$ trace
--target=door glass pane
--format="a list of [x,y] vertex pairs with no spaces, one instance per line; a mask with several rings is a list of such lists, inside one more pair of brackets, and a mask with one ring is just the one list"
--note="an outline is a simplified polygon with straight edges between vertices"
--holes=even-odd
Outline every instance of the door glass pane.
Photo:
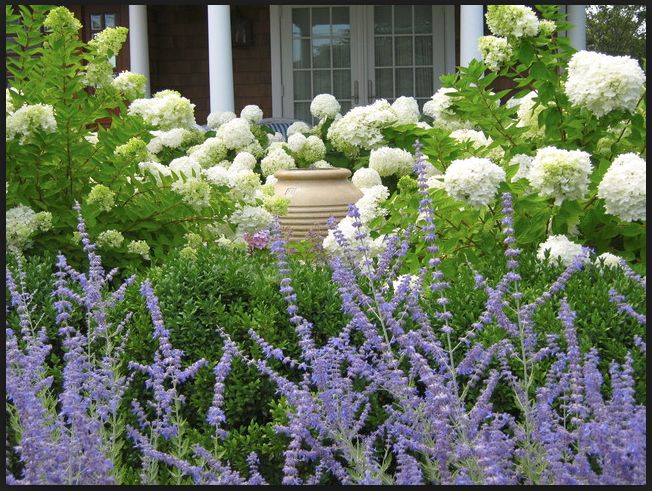
[[347,99],[351,98],[351,74],[350,70],[337,70],[333,72],[333,95],[338,99]]
[[293,68],[310,68],[310,39],[293,39]]
[[391,34],[392,30],[392,6],[374,6],[374,34]]
[[322,93],[334,94],[341,104],[347,101],[350,108],[352,95],[351,48],[351,27],[349,7],[314,7],[298,8],[290,7],[292,11],[293,33],[292,41],[293,77],[293,96],[294,118],[312,122],[309,110],[310,103],[315,96]]
[[332,33],[333,37],[342,38],[350,38],[350,28],[349,11],[348,7],[333,7],[332,10]]
[[424,33],[432,34],[432,7],[429,5],[414,5],[414,32],[418,34],[419,33]]
[[318,94],[325,93],[332,93],[331,82],[331,70],[313,70],[313,88],[314,92],[313,96]]
[[413,64],[412,51],[412,36],[408,37],[395,37],[395,65],[405,66]]
[[330,15],[329,8],[312,8],[312,23],[311,36],[330,36]]
[[330,45],[331,41],[330,38],[321,38],[317,39],[312,39],[312,51],[313,61],[312,68],[327,68],[331,66],[330,59]]
[[301,120],[307,123],[312,123],[312,119],[310,111],[310,102],[294,102],[294,118]]
[[407,34],[412,33],[412,6],[408,5],[394,5],[394,34]]
[[340,113],[342,114],[346,114],[351,108],[351,102],[349,101],[339,101],[340,103],[340,108],[341,106]]
[[378,98],[389,98],[393,97],[393,69],[389,68],[385,69],[380,69],[376,68],[375,71],[376,86],[375,97]]
[[393,62],[392,53],[392,37],[375,37],[374,44],[374,54],[375,66],[379,67],[382,66],[392,66]]
[[296,8],[292,10],[292,22],[293,36],[299,36],[306,37],[310,35],[310,31],[309,26],[310,22],[309,20],[310,10],[307,8]]
[[90,16],[91,22],[90,21],[91,26],[91,30],[95,31],[98,30],[102,30],[103,28],[102,21],[102,17],[103,16],[94,14]]
[[104,19],[105,17],[105,27],[107,28],[116,26],[116,15],[114,14],[105,14]]
[[310,71],[295,71],[293,83],[294,87],[294,100],[306,100],[311,99],[311,88]]
[[[390,100],[403,96],[426,98],[431,96],[435,87],[434,50],[441,48],[433,46],[432,32],[433,28],[433,5],[394,5],[394,7],[374,7],[374,53],[375,97]],[[390,8],[392,13],[390,23]]]
[[433,61],[432,42],[433,44],[432,36],[415,36],[415,65],[432,65]]
[[427,68],[416,68],[415,71],[416,80],[415,81],[415,96],[420,97],[428,97],[432,95],[434,91],[433,88],[433,84],[434,72],[432,67]]
[[334,43],[332,47],[333,67],[340,68],[349,68],[351,65],[350,53],[351,49],[349,39],[344,42]]
[[409,96],[413,94],[413,68],[397,68],[396,71],[396,89],[395,93],[396,97],[403,96]]

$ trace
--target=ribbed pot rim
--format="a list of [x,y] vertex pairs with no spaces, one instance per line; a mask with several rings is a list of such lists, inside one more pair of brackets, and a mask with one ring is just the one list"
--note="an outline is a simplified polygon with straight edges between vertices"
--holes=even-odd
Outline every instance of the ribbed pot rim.
[[350,177],[352,174],[350,170],[345,168],[320,168],[316,169],[292,169],[280,170],[274,173],[274,177],[280,180],[284,179],[295,180],[326,180],[341,179]]

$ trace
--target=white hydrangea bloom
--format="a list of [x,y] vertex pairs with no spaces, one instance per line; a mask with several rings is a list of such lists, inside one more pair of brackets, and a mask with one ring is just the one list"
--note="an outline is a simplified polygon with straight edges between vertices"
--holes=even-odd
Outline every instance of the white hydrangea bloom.
[[148,172],[154,177],[159,187],[162,183],[161,176],[171,176],[171,171],[169,167],[158,162],[154,161],[145,161],[139,163],[138,166],[141,172],[141,173]]
[[238,153],[233,160],[233,165],[239,166],[243,168],[252,169],[256,166],[257,161],[255,157],[250,153],[245,151],[241,151],[243,152]]
[[293,157],[288,154],[281,148],[275,147],[268,150],[268,154],[261,160],[261,171],[264,176],[269,176],[280,170],[296,168],[296,165]]
[[390,104],[385,99],[379,99],[370,105],[355,107],[340,118],[335,120],[329,128],[327,136],[334,148],[349,155],[355,154],[360,149],[370,150],[382,144],[383,140],[381,129],[396,122],[396,116],[391,110]]
[[608,169],[598,187],[598,197],[604,199],[606,212],[619,218],[624,221],[646,220],[646,161],[633,152],[619,155]]
[[206,139],[203,143],[188,150],[188,155],[198,162],[202,168],[206,168],[210,167],[224,160],[227,155],[228,150],[223,142],[219,138],[211,137]]
[[215,130],[224,124],[236,118],[237,117],[235,113],[230,111],[218,112],[212,112],[208,115],[207,120],[207,127],[210,129]]
[[239,117],[248,121],[253,124],[257,124],[263,117],[263,111],[259,106],[255,105],[246,105],[242,110]]
[[539,29],[541,34],[546,36],[550,36],[557,30],[557,26],[555,22],[551,20],[545,19],[541,19],[543,20],[539,20]]
[[183,202],[195,208],[200,209],[210,205],[211,191],[209,183],[201,178],[191,177],[184,181],[185,180],[180,179],[174,182],[171,186],[171,190],[181,195]]
[[229,186],[230,181],[229,176],[229,172],[224,166],[220,165],[216,165],[204,170],[203,173],[207,180],[211,183],[218,186]]
[[46,133],[54,133],[57,129],[57,124],[54,113],[54,109],[52,105],[38,103],[31,105],[24,105],[12,113],[6,116],[6,141],[11,140],[18,137],[21,145],[25,143],[38,131],[42,131]]
[[393,175],[401,176],[406,175],[412,172],[414,165],[414,157],[408,152],[399,148],[382,147],[377,149],[372,150],[369,157],[369,168],[374,170],[382,177]]
[[267,186],[271,186],[273,187],[278,181],[278,179],[272,174],[271,174],[267,176],[264,185]]
[[397,279],[392,282],[392,286],[395,291],[398,289],[401,284],[408,283],[410,289],[416,288],[419,279],[417,275],[412,275],[404,274],[398,276]]
[[444,175],[433,175],[427,179],[426,183],[429,189],[443,189],[445,188],[444,183]]
[[593,168],[588,153],[576,150],[568,151],[549,146],[539,149],[533,159],[527,178],[531,186],[542,196],[551,196],[555,198],[555,204],[560,205],[565,200],[581,199],[588,190],[589,178]]
[[6,244],[9,249],[13,250],[22,251],[29,248],[32,244],[32,238],[39,232],[44,232],[50,229],[52,224],[52,216],[50,212],[35,212],[29,207],[23,205],[19,205],[6,211],[6,218],[5,222],[6,232]]
[[564,235],[552,235],[547,238],[547,240],[539,245],[537,253],[537,257],[540,261],[545,259],[545,250],[549,251],[550,256],[550,260],[554,262],[559,258],[565,266],[569,266],[578,255],[582,254],[582,245],[571,241]]
[[[342,234],[355,254],[357,247],[361,245],[360,240],[355,238],[357,229],[353,226],[353,219],[347,215],[338,223],[337,228]],[[373,240],[369,235],[369,228],[363,224],[359,230],[367,234],[363,242],[370,250],[370,256],[375,257],[381,254],[385,247],[384,234]],[[322,246],[328,254],[340,254],[341,250],[334,235],[333,230],[329,230],[327,235],[322,242]],[[362,259],[360,258],[352,258],[355,259]],[[347,259],[353,259],[349,257]]]
[[340,112],[340,104],[334,96],[329,94],[320,94],[315,96],[310,106],[310,111],[313,116],[318,119],[333,118]]
[[497,36],[507,37],[512,36],[517,38],[527,36],[536,36],[539,30],[539,21],[534,11],[529,7],[521,5],[488,5],[487,10],[486,19],[487,25],[492,33]]
[[637,61],[628,56],[611,56],[601,53],[586,51],[579,51],[573,55],[568,64],[568,77],[565,83],[564,90],[572,104],[586,108],[598,117],[602,116],[614,110],[623,110],[633,112],[644,91],[644,86],[646,78]]
[[419,106],[415,98],[411,97],[401,96],[394,101],[391,106],[391,110],[395,116],[398,124],[413,124],[417,123],[420,116]]
[[102,232],[98,235],[97,239],[97,243],[98,247],[103,248],[115,249],[120,247],[124,240],[124,237],[121,232],[113,229],[109,229]]
[[623,259],[619,256],[607,252],[602,254],[601,254],[595,258],[594,262],[597,266],[601,267],[601,266],[613,268],[622,268],[622,263]]
[[[460,142],[471,142],[474,148],[478,150],[484,150],[493,143],[493,140],[485,135],[484,132],[470,129],[459,129],[452,131],[449,135],[449,137]],[[500,160],[504,155],[504,151],[499,147],[495,147],[489,151],[487,157],[493,160]]]
[[451,87],[442,87],[424,104],[422,113],[433,118],[433,127],[445,128],[450,131],[458,129],[468,128],[472,127],[471,123],[461,120],[455,113],[452,107],[453,101],[449,94],[455,93],[457,90]]
[[533,159],[534,158],[525,154],[516,154],[511,160],[509,164],[510,166],[515,165],[519,165],[519,168],[517,172],[512,178],[511,182],[515,182],[520,179],[526,179],[529,173]]
[[14,109],[13,101],[10,90],[9,88],[6,88],[6,113],[11,113],[13,112],[15,108]]
[[127,245],[127,249],[129,253],[137,254],[143,257],[143,259],[149,260],[150,258],[149,254],[150,248],[146,241],[142,240],[136,240],[131,242]]
[[306,133],[310,131],[310,127],[305,122],[301,121],[296,121],[289,126],[286,132],[288,138],[294,134],[299,133]]
[[538,96],[536,92],[532,91],[521,98],[515,99],[511,99],[512,103],[517,106],[517,115],[518,121],[516,126],[527,128],[527,130],[524,134],[525,137],[539,137],[543,136],[546,129],[538,124],[538,115],[546,108],[542,104],[537,105],[537,101],[533,100]]
[[255,140],[255,136],[251,131],[249,122],[247,120],[240,118],[235,118],[221,125],[216,131],[216,137],[222,141],[229,150],[241,149],[250,144]]
[[228,171],[229,186],[233,189],[231,194],[235,199],[246,200],[251,200],[254,196],[256,192],[261,186],[260,178],[257,173],[249,169],[234,169],[230,168]]
[[319,160],[314,162],[309,166],[312,168],[317,168],[315,169],[324,168],[330,168],[334,167],[331,164],[324,160]]
[[352,183],[357,187],[362,190],[363,189],[382,184],[382,181],[379,173],[375,169],[369,168],[360,168],[353,174],[352,179]]
[[196,124],[194,116],[194,111],[195,105],[175,91],[166,90],[156,93],[153,98],[147,99],[137,99],[132,102],[129,107],[128,114],[141,116],[147,123],[158,127],[162,130],[167,130],[175,128],[194,128]]
[[298,157],[303,160],[307,162],[315,162],[321,160],[325,157],[326,153],[326,147],[323,141],[318,136],[314,135],[310,135],[306,140],[304,144],[300,150]]
[[269,133],[267,135],[268,143],[277,142],[285,142],[285,139],[282,133],[276,131],[273,135]]
[[259,206],[244,205],[237,208],[230,217],[229,221],[237,226],[239,232],[246,232],[253,233],[262,229],[268,228],[273,219],[273,215],[263,207]]
[[98,135],[97,132],[90,132],[89,135],[85,136],[84,139],[93,145],[96,145],[99,141]]
[[155,137],[147,144],[148,151],[154,154],[158,153],[165,147],[173,149],[178,148],[192,133],[188,130],[184,128],[174,128],[167,131],[153,131],[149,132]]
[[381,184],[380,184],[362,189],[363,195],[355,204],[358,209],[361,223],[366,223],[379,216],[385,215],[388,211],[381,207],[380,204],[387,200],[390,194],[388,188]]
[[488,159],[472,157],[467,159],[453,161],[444,174],[444,188],[451,197],[464,202],[475,208],[483,207],[492,202],[500,183],[505,180],[505,173],[503,169]]
[[187,177],[199,176],[201,173],[201,166],[194,158],[190,157],[184,156],[172,160],[168,166],[170,170],[177,174],[181,174]]
[[287,144],[289,148],[292,152],[299,153],[303,147],[306,143],[307,139],[302,133],[296,133],[288,137]]
[[493,36],[483,36],[479,38],[478,49],[484,62],[491,71],[498,71],[509,60],[513,53],[512,46],[506,38]]
[[122,71],[119,75],[114,78],[111,83],[114,88],[126,99],[130,101],[135,99],[144,97],[146,85],[146,78],[144,75],[127,71]]
[[255,137],[252,142],[236,150],[239,152],[247,152],[251,154],[258,159],[264,155],[265,151],[262,146]]

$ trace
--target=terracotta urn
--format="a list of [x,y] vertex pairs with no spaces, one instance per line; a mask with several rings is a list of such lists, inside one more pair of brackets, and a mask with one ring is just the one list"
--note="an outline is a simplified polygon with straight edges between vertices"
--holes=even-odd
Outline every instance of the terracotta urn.
[[322,168],[318,169],[293,169],[277,171],[274,175],[279,181],[275,184],[275,194],[289,198],[289,206],[287,215],[280,217],[281,228],[290,228],[290,241],[296,241],[309,238],[308,232],[312,230],[321,236],[326,236],[328,231],[327,220],[332,216],[339,220],[346,216],[349,204],[354,203],[363,196],[362,192],[350,182],[351,171],[343,168]]

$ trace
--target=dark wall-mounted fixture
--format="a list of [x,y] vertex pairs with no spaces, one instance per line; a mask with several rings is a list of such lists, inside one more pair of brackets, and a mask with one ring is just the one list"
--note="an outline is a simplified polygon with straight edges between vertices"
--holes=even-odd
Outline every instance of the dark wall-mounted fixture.
[[232,7],[231,27],[232,43],[232,47],[248,47],[253,46],[253,32],[252,21],[248,18],[242,15],[242,13],[239,7]]

